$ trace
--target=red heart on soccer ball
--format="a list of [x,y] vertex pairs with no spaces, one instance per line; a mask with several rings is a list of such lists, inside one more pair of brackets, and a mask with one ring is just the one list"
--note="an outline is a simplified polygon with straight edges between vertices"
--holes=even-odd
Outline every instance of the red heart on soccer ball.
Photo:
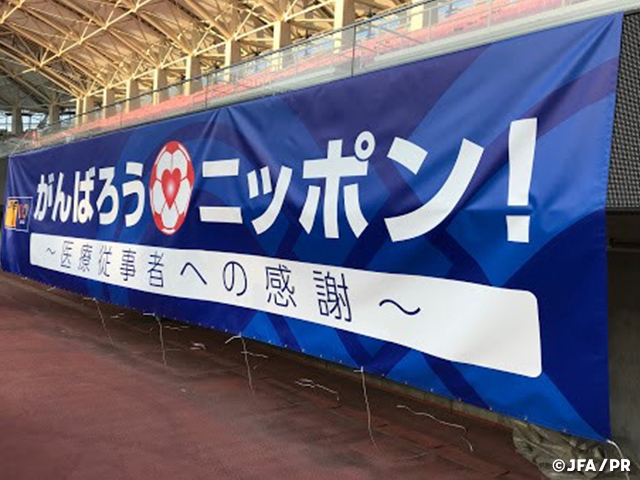
[[171,208],[173,205],[179,189],[181,180],[181,173],[179,169],[175,169],[171,171],[167,170],[163,172],[161,181],[163,193],[168,207]]

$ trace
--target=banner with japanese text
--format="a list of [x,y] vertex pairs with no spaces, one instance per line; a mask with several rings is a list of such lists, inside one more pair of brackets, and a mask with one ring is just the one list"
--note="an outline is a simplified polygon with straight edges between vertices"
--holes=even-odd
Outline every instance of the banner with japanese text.
[[108,302],[236,334],[355,367],[450,398],[580,436],[595,438],[609,437],[606,256],[604,214],[622,19],[612,15],[289,93],[163,121],[12,157],[9,166],[1,257],[4,270]]

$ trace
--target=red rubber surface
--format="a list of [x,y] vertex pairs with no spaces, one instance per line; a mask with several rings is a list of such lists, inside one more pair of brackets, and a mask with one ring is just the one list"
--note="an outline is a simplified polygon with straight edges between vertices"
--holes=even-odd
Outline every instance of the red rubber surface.
[[[509,430],[376,388],[372,378],[368,384],[376,448],[370,441],[360,379],[349,378],[248,341],[248,351],[269,357],[248,356],[255,394],[251,391],[239,340],[225,345],[228,335],[198,328],[175,330],[177,324],[165,322],[163,330],[168,368],[164,369],[159,341],[159,329],[154,319],[131,312],[114,319],[123,310],[102,304],[106,325],[115,345],[109,342],[94,302],[0,272],[0,479],[14,480],[47,479],[173,479],[411,479],[462,480],[543,478],[536,469],[514,451]],[[396,408],[399,403],[466,426],[475,451],[471,453],[458,430]],[[305,377],[340,393],[340,399],[321,389],[305,389],[294,382]],[[206,351],[194,347],[193,342],[205,345]]]

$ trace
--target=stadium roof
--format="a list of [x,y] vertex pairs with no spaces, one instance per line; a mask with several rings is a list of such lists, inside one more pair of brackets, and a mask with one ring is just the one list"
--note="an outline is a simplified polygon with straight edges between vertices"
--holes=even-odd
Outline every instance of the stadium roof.
[[[203,72],[220,67],[224,63],[226,41],[237,41],[242,57],[253,56],[273,48],[276,22],[286,22],[292,42],[334,28],[335,2],[353,0],[5,0],[0,3],[0,107],[16,104],[18,99],[24,108],[44,109],[46,105],[98,93],[106,88],[113,88],[118,96],[123,95],[127,79],[139,79],[142,90],[151,89],[154,69],[164,69],[169,82],[178,81],[185,76],[185,66],[187,57],[197,57]],[[404,0],[355,0],[355,18],[361,18],[395,6]]]

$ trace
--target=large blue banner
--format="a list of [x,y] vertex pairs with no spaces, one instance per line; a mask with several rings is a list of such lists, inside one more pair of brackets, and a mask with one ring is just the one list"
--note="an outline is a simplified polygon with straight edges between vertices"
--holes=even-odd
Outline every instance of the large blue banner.
[[438,394],[584,437],[609,437],[607,354],[607,297],[604,211],[621,31],[621,15],[583,22],[295,92],[143,126],[48,149],[17,155],[10,159],[1,266],[5,270],[112,303],[215,328],[356,367]]

